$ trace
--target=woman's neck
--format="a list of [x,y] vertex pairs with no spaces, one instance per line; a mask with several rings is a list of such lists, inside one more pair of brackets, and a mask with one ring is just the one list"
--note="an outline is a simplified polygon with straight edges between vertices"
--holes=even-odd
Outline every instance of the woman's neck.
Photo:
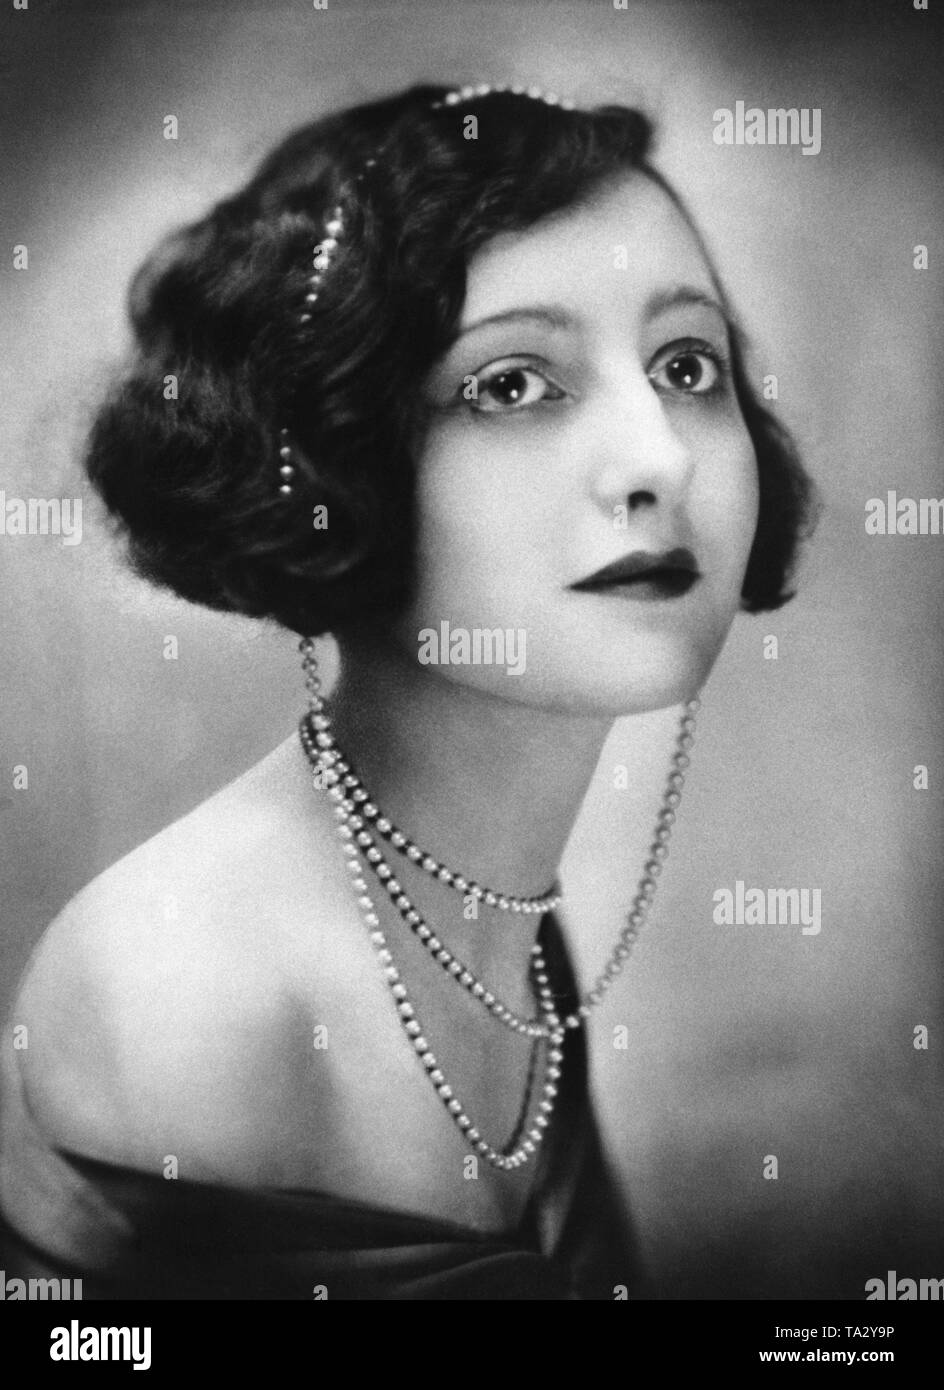
[[[423,848],[453,870],[495,891],[523,896],[541,896],[551,884],[613,720],[569,715],[503,700],[416,665],[390,645],[346,640],[342,645],[341,675],[328,706],[337,740],[383,813]],[[492,909],[495,919],[508,915]]]

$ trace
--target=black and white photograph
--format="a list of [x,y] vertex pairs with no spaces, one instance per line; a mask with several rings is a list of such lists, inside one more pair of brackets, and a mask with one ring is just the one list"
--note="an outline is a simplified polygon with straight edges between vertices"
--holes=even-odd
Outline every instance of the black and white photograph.
[[51,1330],[30,1347],[31,1363],[156,1360],[161,1304],[310,1302],[381,1301],[604,1301],[647,1305],[618,1315],[629,1336],[671,1307],[769,1305],[764,1335],[731,1332],[748,1363],[895,1361],[895,1317],[930,1326],[944,1297],[943,973],[944,465],[942,461],[942,22],[937,0],[6,0],[1,30],[3,446],[0,464],[0,1303],[42,1302]]

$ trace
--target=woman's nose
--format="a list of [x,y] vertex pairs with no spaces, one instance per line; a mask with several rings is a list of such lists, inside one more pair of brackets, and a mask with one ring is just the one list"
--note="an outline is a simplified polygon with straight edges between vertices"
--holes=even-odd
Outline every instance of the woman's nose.
[[677,430],[663,396],[656,390],[641,366],[616,372],[593,403],[593,425],[588,425],[587,456],[591,486],[596,502],[611,515],[616,506],[640,507],[675,503],[687,487],[692,471],[692,459],[688,442]]

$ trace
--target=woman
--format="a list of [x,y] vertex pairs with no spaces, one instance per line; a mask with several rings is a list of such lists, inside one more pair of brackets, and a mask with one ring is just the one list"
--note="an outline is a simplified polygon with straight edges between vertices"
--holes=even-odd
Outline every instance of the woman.
[[[271,619],[300,635],[311,708],[300,730],[244,776],[109,869],[66,906],[35,950],[12,1015],[29,1044],[7,1053],[0,1200],[8,1230],[6,1268],[85,1276],[85,1296],[609,1299],[642,1290],[626,1216],[608,1175],[587,1093],[584,1024],[628,957],[667,852],[700,691],[736,612],[778,608],[808,510],[808,484],[786,438],[747,386],[739,335],[699,238],[675,195],[648,164],[649,123],[620,106],[583,112],[534,90],[419,86],[298,129],[269,157],[246,187],[158,249],[132,286],[138,360],[99,415],[88,446],[87,471],[126,535],[137,571],[196,603]],[[622,937],[600,947],[603,974],[589,994],[578,991],[556,916],[558,863],[613,719],[682,704],[682,722],[650,856]],[[322,697],[313,634],[337,640],[341,673],[330,699]]]

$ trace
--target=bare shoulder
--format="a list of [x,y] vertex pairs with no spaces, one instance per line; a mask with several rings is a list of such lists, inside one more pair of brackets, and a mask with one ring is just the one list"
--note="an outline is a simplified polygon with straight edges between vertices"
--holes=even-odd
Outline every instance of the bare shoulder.
[[114,1161],[146,1166],[182,1149],[197,1170],[212,1170],[215,1154],[230,1153],[237,1169],[242,1148],[251,1169],[267,1116],[277,1114],[299,1084],[290,1059],[303,1066],[311,1046],[305,983],[325,964],[317,924],[335,919],[349,899],[326,808],[312,790],[297,741],[289,739],[249,771],[106,870],[71,900],[48,927],[33,953],[14,1006],[14,1020],[28,1027],[29,1047],[18,1054],[25,1092],[38,1121],[57,1144]]

